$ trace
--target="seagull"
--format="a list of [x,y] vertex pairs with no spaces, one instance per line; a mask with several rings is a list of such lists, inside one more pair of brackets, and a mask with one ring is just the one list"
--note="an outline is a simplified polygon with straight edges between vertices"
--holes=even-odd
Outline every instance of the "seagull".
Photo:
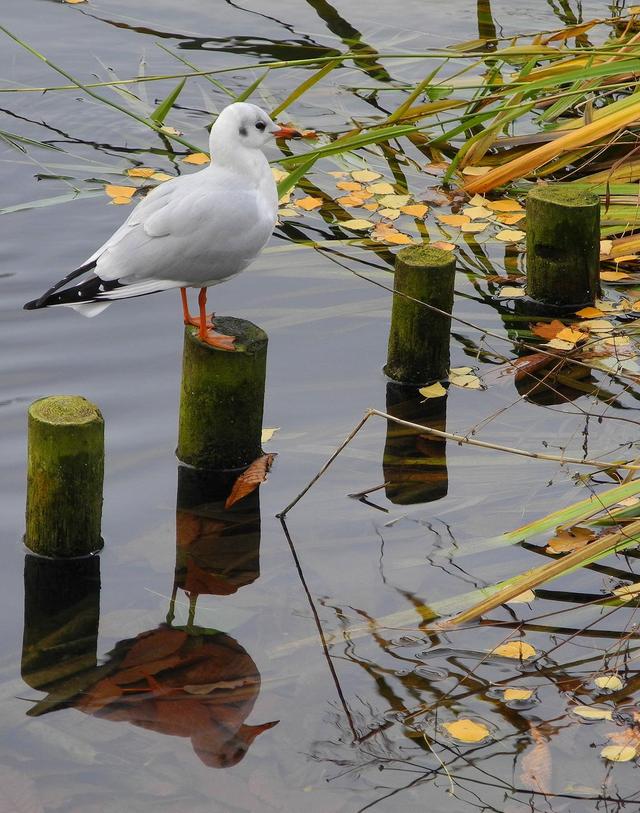
[[[250,103],[233,103],[223,109],[211,129],[209,142],[211,163],[196,173],[175,178],[156,187],[138,204],[121,227],[91,256],[37,299],[23,305],[28,310],[60,306],[70,307],[89,317],[95,316],[117,300],[141,296],[175,288],[180,288],[184,323],[198,327],[199,340],[223,350],[234,350],[234,338],[216,332],[212,317],[206,313],[207,289],[244,270],[257,256],[269,240],[277,219],[278,201],[277,187],[263,149],[274,138],[300,136],[296,129],[276,125],[262,109]],[[186,289],[191,287],[200,289],[198,297],[199,317],[190,316]]]

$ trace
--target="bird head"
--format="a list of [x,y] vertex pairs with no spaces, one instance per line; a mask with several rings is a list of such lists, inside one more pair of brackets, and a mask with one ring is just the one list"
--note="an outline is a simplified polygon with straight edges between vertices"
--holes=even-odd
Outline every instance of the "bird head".
[[211,153],[233,144],[251,149],[261,149],[270,143],[273,138],[284,137],[291,137],[299,133],[294,128],[282,127],[272,121],[268,114],[256,105],[242,102],[232,104],[224,108],[216,120],[211,130],[210,139]]

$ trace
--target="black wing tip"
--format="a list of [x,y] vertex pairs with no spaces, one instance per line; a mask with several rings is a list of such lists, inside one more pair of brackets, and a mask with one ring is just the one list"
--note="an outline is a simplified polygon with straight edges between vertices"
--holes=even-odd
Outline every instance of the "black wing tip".
[[41,301],[41,299],[36,299],[28,302],[23,305],[23,310],[31,310],[40,309],[46,307]]

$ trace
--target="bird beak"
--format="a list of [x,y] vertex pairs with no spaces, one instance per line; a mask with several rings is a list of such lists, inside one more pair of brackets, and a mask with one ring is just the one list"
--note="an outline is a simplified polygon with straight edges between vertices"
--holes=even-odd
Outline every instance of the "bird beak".
[[290,127],[283,126],[279,126],[276,130],[272,131],[272,135],[276,138],[302,138],[301,133],[297,129]]

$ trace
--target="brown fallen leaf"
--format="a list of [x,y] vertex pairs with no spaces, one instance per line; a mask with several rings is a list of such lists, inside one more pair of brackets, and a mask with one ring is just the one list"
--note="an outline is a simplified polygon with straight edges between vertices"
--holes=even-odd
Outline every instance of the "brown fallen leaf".
[[597,318],[604,315],[603,311],[598,308],[589,306],[582,309],[576,312],[576,315],[584,319],[590,319]]
[[565,325],[560,320],[554,320],[549,323],[536,323],[531,328],[532,332],[538,337],[550,340],[557,337],[560,332],[565,329]]
[[533,353],[511,361],[511,366],[516,368],[515,377],[515,381],[518,382],[548,366],[555,360],[545,353]]
[[225,502],[225,509],[228,509],[244,497],[251,493],[263,482],[267,479],[267,475],[270,470],[276,455],[275,453],[270,453],[257,458],[235,481],[231,491]]
[[556,529],[556,536],[550,539],[545,550],[550,553],[562,553],[569,552],[583,548],[591,541],[596,538],[596,534],[591,529],[579,526],[575,526],[569,529],[561,528]]

